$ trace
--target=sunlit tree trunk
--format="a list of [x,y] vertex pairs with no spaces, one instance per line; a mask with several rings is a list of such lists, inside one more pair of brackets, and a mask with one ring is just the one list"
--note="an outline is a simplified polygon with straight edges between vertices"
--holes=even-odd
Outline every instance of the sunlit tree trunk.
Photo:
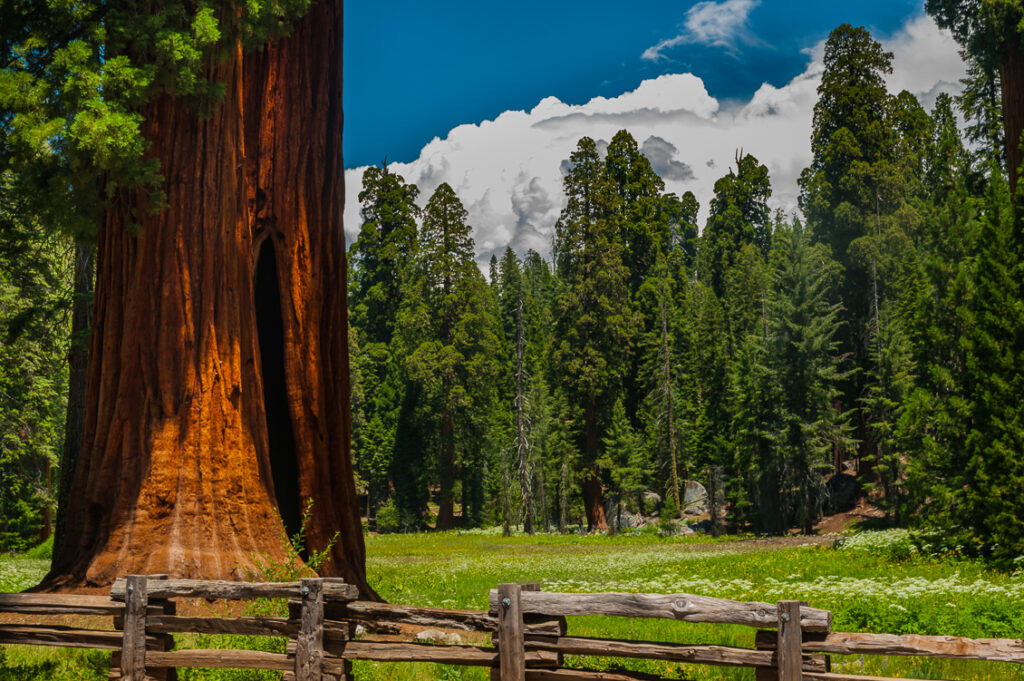
[[99,237],[96,292],[82,441],[68,500],[64,541],[56,548],[50,585],[102,585],[128,573],[168,573],[176,577],[243,578],[258,554],[284,560],[284,530],[297,531],[302,508],[313,499],[308,545],[321,550],[339,532],[324,573],[342,576],[366,590],[361,526],[350,461],[341,130],[341,0],[323,0],[298,22],[289,37],[244,57],[239,46],[230,57],[209,67],[209,75],[225,85],[225,97],[211,116],[202,118],[184,101],[162,96],[146,109],[144,133],[165,177],[166,208],[154,214],[139,196],[115,195]]

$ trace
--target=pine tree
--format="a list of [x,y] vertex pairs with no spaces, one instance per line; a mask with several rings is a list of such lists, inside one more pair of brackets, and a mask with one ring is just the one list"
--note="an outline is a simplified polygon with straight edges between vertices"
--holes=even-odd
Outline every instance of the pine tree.
[[53,234],[20,219],[14,205],[18,200],[0,174],[0,551],[20,551],[47,539],[52,532],[57,490],[52,472],[57,469],[64,432],[64,409],[67,396],[68,368],[65,358],[69,348],[69,309],[71,305],[70,279],[74,263],[75,246],[68,237]]
[[715,195],[711,202],[708,223],[702,236],[701,255],[701,275],[720,298],[724,295],[726,274],[734,265],[737,253],[746,243],[755,246],[764,258],[768,254],[771,236],[771,218],[767,203],[771,190],[767,168],[751,155],[737,156],[737,168],[715,182]]
[[1019,223],[1010,204],[1008,188],[999,178],[991,181],[984,213],[973,293],[967,305],[974,323],[967,331],[968,352],[965,370],[970,403],[970,427],[964,446],[967,456],[966,485],[956,492],[962,496],[963,524],[971,531],[970,542],[977,553],[1008,563],[1024,553],[1024,517],[1021,510],[1024,497],[1024,463],[1020,456],[1024,442],[1024,422],[1020,407],[1024,394],[1024,252]]
[[[380,503],[388,496],[387,473],[391,466],[391,447],[395,437],[394,425],[401,398],[400,358],[394,356],[393,340],[398,312],[402,305],[412,262],[417,250],[418,189],[383,165],[370,167],[365,171],[359,197],[363,222],[358,236],[349,249],[351,347],[358,349],[350,356],[350,371],[358,381],[353,380],[353,459],[357,470],[366,481],[370,498]],[[367,428],[358,427],[363,422]]]
[[812,244],[803,227],[798,223],[777,232],[772,257],[774,272],[774,293],[769,302],[769,360],[780,401],[777,432],[773,436],[775,446],[773,478],[763,479],[760,506],[763,529],[779,533],[784,531],[790,522],[795,522],[808,534],[821,513],[824,500],[824,476],[831,468],[831,455],[835,440],[845,432],[846,416],[834,407],[839,393],[839,382],[844,378],[836,337],[839,326],[840,303],[835,302],[832,291],[839,269],[822,244]]
[[624,247],[620,239],[620,198],[592,139],[584,137],[570,157],[571,168],[563,180],[567,203],[556,224],[555,249],[556,270],[565,287],[556,305],[555,322],[556,339],[551,357],[558,368],[561,382],[568,396],[584,408],[581,472],[588,527],[592,530],[606,529],[602,498],[602,472],[599,462],[601,430],[627,370],[635,321],[628,289],[629,271],[623,261]]
[[640,410],[641,422],[646,424],[648,448],[657,453],[658,471],[667,471],[667,495],[675,501],[676,507],[680,508],[679,483],[680,456],[682,440],[680,412],[679,368],[675,361],[675,347],[677,315],[675,310],[674,281],[671,276],[667,256],[659,254],[658,260],[649,277],[639,291],[638,300],[645,319],[652,320],[654,324],[648,324],[641,341],[640,349],[642,362],[640,380],[646,394]]
[[992,164],[983,201],[974,200],[960,188],[950,195],[939,218],[950,239],[927,261],[930,289],[920,302],[921,328],[928,330],[919,347],[922,367],[920,388],[908,403],[915,434],[923,441],[918,455],[910,462],[907,484],[920,521],[937,531],[952,547],[1007,563],[1024,551],[1024,527],[1020,520],[1024,474],[1018,454],[1024,435],[1019,409],[1024,390],[1021,378],[1024,361],[1024,315],[1020,297],[1024,289],[1021,238],[1014,219],[1008,185],[997,164]]
[[994,80],[993,75],[998,71],[1002,110],[1003,139],[1011,197],[1015,202],[1019,176],[1022,168],[1021,142],[1024,129],[1024,31],[1021,26],[1024,21],[1024,8],[1018,0],[973,0],[966,2],[955,0],[926,0],[925,8],[940,27],[949,29],[989,82]]
[[[418,397],[414,420],[429,433],[423,447],[432,454],[432,479],[439,487],[437,529],[454,528],[455,482],[463,481],[463,520],[478,521],[482,513],[483,477],[479,474],[485,459],[479,443],[488,440],[497,401],[496,384],[499,370],[495,360],[503,355],[500,326],[495,302],[474,260],[474,246],[465,208],[449,185],[442,183],[426,203],[419,239],[419,245],[405,305],[399,319],[403,337],[406,375]],[[412,443],[404,442],[399,446],[410,447]]]
[[664,183],[652,168],[648,159],[641,153],[635,140],[626,130],[620,130],[613,138],[608,147],[605,163],[608,175],[618,196],[619,227],[622,232],[625,249],[623,255],[624,264],[629,268],[629,291],[635,294],[655,263],[657,255],[667,249],[671,237],[669,221],[665,209],[672,207],[663,200]]
[[371,166],[364,171],[359,198],[363,222],[358,236],[349,250],[349,262],[351,274],[350,301],[352,324],[360,332],[362,344],[368,347],[372,344],[386,345],[390,343],[409,266],[416,253],[418,208],[415,202],[420,192],[415,185],[407,184],[401,176],[390,171],[386,163],[379,167]]
[[611,423],[603,440],[604,450],[602,466],[609,471],[610,485],[614,516],[608,519],[610,529],[614,532],[620,531],[622,526],[621,510],[624,496],[640,495],[645,488],[644,483],[650,468],[650,463],[640,437],[634,430],[627,415],[621,399],[616,401],[611,413]]
[[811,147],[813,155],[812,165],[801,174],[800,204],[817,240],[829,245],[834,257],[845,269],[840,295],[849,309],[844,336],[847,351],[858,350],[864,320],[868,318],[870,284],[865,264],[851,256],[851,242],[869,233],[877,213],[880,177],[886,173],[880,167],[891,155],[893,132],[887,121],[890,99],[885,87],[884,76],[892,72],[892,54],[884,51],[865,29],[844,25],[833,30],[826,42],[822,82],[818,89],[819,99],[815,107]]
[[[965,443],[972,425],[970,386],[972,382],[967,371],[971,346],[969,338],[976,321],[969,305],[975,288],[977,254],[983,248],[981,218],[984,212],[984,198],[975,196],[969,185],[984,185],[974,181],[969,155],[962,144],[948,97],[938,99],[934,114],[935,128],[926,182],[932,199],[921,250],[921,286],[915,293],[910,324],[913,356],[916,367],[914,387],[905,400],[899,431],[903,440],[911,445],[906,470],[907,501],[902,519],[947,527],[962,523],[959,496],[966,467]],[[989,164],[998,164],[989,156]]]

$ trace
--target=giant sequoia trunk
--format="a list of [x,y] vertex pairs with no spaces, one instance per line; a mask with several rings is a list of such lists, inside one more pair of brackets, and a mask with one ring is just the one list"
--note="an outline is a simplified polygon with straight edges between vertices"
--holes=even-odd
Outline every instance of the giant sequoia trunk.
[[585,418],[584,431],[586,460],[590,465],[585,467],[585,477],[582,482],[582,493],[587,521],[587,529],[591,532],[606,531],[608,527],[604,510],[603,487],[597,464],[599,442],[597,418],[597,411],[595,401],[590,398],[585,409]]
[[[435,526],[437,530],[449,530],[454,529],[454,486],[457,474],[455,459],[454,442],[455,431],[453,414],[446,412],[442,418],[440,444],[440,473],[438,502],[439,508]],[[464,517],[465,511],[465,505],[462,512]]]
[[[285,559],[284,530],[295,531],[306,500],[313,499],[309,546],[320,550],[340,531],[325,573],[342,576],[366,591],[363,542],[349,454],[348,370],[343,210],[341,0],[320,0],[287,37],[259,52],[234,55],[209,67],[211,77],[225,84],[226,96],[213,115],[201,120],[186,103],[165,96],[148,107],[144,132],[164,173],[167,209],[152,215],[139,197],[115,196],[101,231],[83,438],[68,501],[65,538],[56,549],[50,585],[103,585],[128,573],[166,573],[182,577],[237,578],[244,576],[258,554]],[[128,227],[133,216],[142,222],[137,236]]]
[[1004,57],[1000,69],[1000,80],[1002,92],[1002,105],[1007,166],[1012,198],[1017,202],[1016,192],[1022,160],[1021,145],[1021,137],[1024,130],[1024,54],[1015,31],[1011,30],[1010,35],[1016,38],[1007,40]]
[[69,378],[68,383],[68,400],[66,413],[64,439],[59,470],[57,519],[54,537],[55,545],[61,545],[64,535],[64,521],[67,516],[68,497],[81,442],[84,425],[86,380],[89,353],[88,344],[90,330],[95,259],[95,248],[92,244],[78,243],[75,248],[71,335],[68,357]]

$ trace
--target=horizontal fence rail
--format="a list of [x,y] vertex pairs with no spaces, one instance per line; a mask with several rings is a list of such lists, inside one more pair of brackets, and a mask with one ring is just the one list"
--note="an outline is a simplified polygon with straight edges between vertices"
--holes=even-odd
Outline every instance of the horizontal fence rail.
[[[724,599],[686,594],[663,595],[658,594],[606,593],[550,593],[537,591],[521,593],[523,613],[558,616],[593,615],[673,619],[686,622],[745,625],[760,628],[777,626],[776,604],[732,601]],[[830,631],[832,623],[832,615],[830,611],[804,607],[801,612],[802,628],[808,631]],[[493,589],[490,593],[490,612],[495,615],[498,605],[498,593]]]
[[[302,594],[302,582],[265,582],[261,583],[222,581],[209,581],[185,579],[165,579],[148,582],[148,597],[158,599],[183,598],[195,598],[237,600],[247,600],[259,598],[299,598]],[[323,589],[324,597],[331,600],[341,601],[354,600],[358,597],[358,590],[356,586],[340,582],[324,580]],[[124,601],[126,596],[127,579],[118,578],[111,589],[111,599]]]
[[[536,585],[501,584],[489,593],[489,611],[417,607],[358,600],[358,589],[337,579],[318,578],[289,582],[236,582],[176,579],[134,575],[115,581],[109,596],[54,594],[0,594],[0,612],[38,618],[54,616],[113,617],[114,630],[41,623],[0,624],[0,643],[89,648],[113,651],[110,678],[125,681],[163,681],[174,668],[199,667],[280,670],[287,681],[339,681],[351,679],[351,661],[368,660],[399,663],[425,662],[490,668],[492,681],[656,681],[660,678],[636,672],[564,668],[564,656],[644,659],[686,664],[754,668],[758,681],[885,681],[882,677],[831,672],[830,655],[917,656],[1024,664],[1024,640],[832,632],[832,613],[795,600],[776,603],[744,602],[686,594],[669,595],[617,593],[587,594],[546,593]],[[758,628],[753,649],[723,645],[701,645],[569,636],[566,618],[587,615],[657,618],[694,623],[742,625]],[[280,599],[288,601],[289,616],[178,616],[175,599],[231,600]],[[174,649],[173,634],[237,635],[287,638],[286,653],[248,650]],[[425,627],[478,634],[493,645],[438,644],[372,639],[373,632],[401,633]],[[358,625],[370,632],[370,637],[354,640]]]

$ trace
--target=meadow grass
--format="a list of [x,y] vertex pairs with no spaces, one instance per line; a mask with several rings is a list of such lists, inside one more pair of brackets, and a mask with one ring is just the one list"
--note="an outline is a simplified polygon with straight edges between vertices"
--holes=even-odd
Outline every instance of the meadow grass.
[[[540,582],[544,590],[572,592],[626,591],[656,593],[684,592],[742,600],[807,600],[813,606],[833,610],[836,630],[1021,638],[1024,627],[1024,574],[1002,574],[970,560],[919,555],[911,548],[904,532],[866,534],[837,548],[817,546],[780,548],[729,539],[579,536],[498,537],[489,535],[446,533],[368,537],[368,573],[384,599],[415,605],[486,609],[488,590],[501,582]],[[752,647],[754,630],[744,627],[697,625],[669,621],[590,617],[569,619],[569,632],[573,635],[687,643],[712,643]],[[988,681],[1024,679],[1024,669],[1016,665],[926,659],[857,657],[833,660],[837,671],[901,676]],[[672,678],[705,679],[753,679],[752,671],[638,661],[617,661],[589,658],[587,666],[620,666]],[[432,678],[410,676],[394,666],[374,665],[372,679]],[[479,670],[468,670],[453,678],[485,679]]]
[[[655,593],[685,592],[743,600],[808,600],[812,606],[833,610],[836,630],[1021,638],[1024,633],[1024,573],[1000,573],[974,561],[916,553],[903,532],[857,535],[840,546],[777,546],[771,543],[697,537],[539,535],[505,538],[488,532],[412,534],[367,537],[367,569],[371,584],[390,602],[435,607],[487,609],[488,591],[501,582],[539,582],[545,590],[573,592],[632,591]],[[755,630],[736,626],[695,625],[671,621],[580,616],[569,620],[570,635],[688,643],[711,643],[752,647]],[[1024,665],[884,657],[833,659],[835,671],[896,676],[983,681],[1024,681]],[[103,678],[92,657],[71,652],[48,653],[13,646],[7,647],[7,669],[0,679]],[[359,662],[354,669],[360,681],[486,680],[485,670],[438,665]],[[708,681],[753,680],[752,671],[634,660],[567,658],[571,665],[631,669],[674,678]],[[45,572],[46,563],[25,558],[0,558],[0,591],[29,586]],[[79,666],[78,674],[65,676],[54,666],[45,673],[35,671],[52,659]],[[251,673],[189,673],[192,679],[251,679]]]

